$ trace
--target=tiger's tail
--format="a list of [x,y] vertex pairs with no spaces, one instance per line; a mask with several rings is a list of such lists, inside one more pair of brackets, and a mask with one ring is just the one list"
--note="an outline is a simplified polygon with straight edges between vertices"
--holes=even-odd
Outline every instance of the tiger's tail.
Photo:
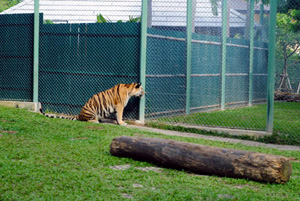
[[78,115],[74,116],[57,115],[55,114],[47,114],[43,112],[42,108],[39,109],[41,110],[39,110],[41,114],[47,117],[52,118],[69,119],[67,120],[78,120]]

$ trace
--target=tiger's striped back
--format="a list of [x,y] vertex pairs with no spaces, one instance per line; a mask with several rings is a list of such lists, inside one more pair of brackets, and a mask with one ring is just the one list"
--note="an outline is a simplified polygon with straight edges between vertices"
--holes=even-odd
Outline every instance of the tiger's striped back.
[[114,112],[114,108],[112,107],[114,102],[112,98],[113,96],[118,94],[113,93],[117,90],[115,90],[116,86],[112,88],[94,95],[88,100],[82,108],[81,111],[78,116],[78,120],[83,121],[87,121],[91,120],[97,116],[97,115],[103,118],[109,116],[109,114]]

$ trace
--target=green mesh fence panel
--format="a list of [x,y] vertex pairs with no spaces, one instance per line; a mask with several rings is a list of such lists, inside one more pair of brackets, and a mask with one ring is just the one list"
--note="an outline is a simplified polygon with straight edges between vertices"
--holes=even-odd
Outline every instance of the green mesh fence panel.
[[[183,114],[185,110],[185,83],[186,79],[185,72],[186,68],[185,49],[186,45],[184,40],[185,32],[172,31],[148,28],[148,38],[146,84],[147,93],[146,106],[146,111],[147,115],[165,116],[177,114]],[[206,111],[210,109],[215,109],[220,107],[220,81],[221,59],[221,37],[198,34],[194,33],[192,39],[192,63],[191,86],[191,109],[193,112],[202,111]],[[241,39],[227,38],[227,45],[226,84],[226,107],[230,108],[248,104],[249,94],[249,40]],[[267,51],[267,46],[263,43],[256,42],[254,54],[254,88],[253,92],[254,96],[254,100],[266,100]]]
[[194,33],[192,36],[192,62],[191,85],[191,108],[192,112],[200,111],[206,110],[210,108],[214,108],[219,106],[220,101],[219,97],[220,93],[220,74],[219,74],[221,66],[221,50],[220,37],[198,34]]
[[227,55],[226,62],[227,60],[226,69],[226,90],[225,92],[226,96],[225,98],[226,106],[229,107],[233,105],[247,103],[249,94],[249,40],[237,39],[229,38],[231,39],[227,39]]
[[33,82],[32,78],[33,68],[33,14],[14,14],[10,15],[0,15],[0,90],[0,100],[7,100],[32,101],[33,92],[32,89]]
[[[39,99],[45,109],[52,111],[61,112],[71,114],[77,114],[85,102],[93,95],[110,88],[119,83],[127,83],[138,82],[139,64],[140,23],[108,23],[106,24],[46,24],[41,27],[40,34],[40,73],[39,80],[40,84],[39,93]],[[125,109],[124,118],[137,118],[138,112],[138,99],[132,98]]]
[[266,66],[268,66],[268,44],[265,42],[255,41],[254,46],[254,58],[253,81],[253,100],[259,102],[263,101],[264,102],[266,98],[267,91],[266,87],[261,87],[267,85],[268,68],[267,70]]
[[154,29],[149,28],[147,38],[147,52],[146,85],[147,96],[146,101],[146,117],[157,116],[162,114],[166,114],[182,112],[185,104],[185,97],[184,93],[185,89],[185,66],[186,66],[184,57],[185,53],[184,32]]
[[[267,82],[268,52],[267,37],[267,16],[263,14],[269,11],[260,10],[258,5],[256,5],[252,23],[252,32],[250,27],[251,23],[250,7],[247,2],[229,2],[226,8],[222,6],[223,1],[212,3],[211,1],[193,0],[191,13],[192,17],[191,66],[191,76],[187,76],[187,13],[187,0],[171,1],[164,1],[152,0],[150,4],[151,8],[148,23],[147,43],[146,96],[146,114],[148,118],[170,123],[196,125],[203,125],[264,130],[266,119],[254,117],[255,107],[249,109],[247,114],[235,109],[266,103]],[[222,42],[226,42],[226,63],[222,64]],[[224,111],[224,117],[220,114],[218,118],[209,112],[216,110]],[[232,110],[232,114],[235,113],[235,118],[228,118],[229,112],[225,110]],[[225,67],[225,79],[222,83],[222,67]],[[227,9],[228,16],[223,19],[223,8]],[[239,120],[248,118],[251,123],[244,123]],[[221,41],[224,34],[226,35],[226,41]],[[266,106],[261,114],[266,115]],[[190,79],[190,90],[186,87]],[[221,108],[223,100],[226,108]],[[253,56],[250,47],[253,43]],[[186,110],[189,101],[190,111]],[[259,16],[264,15],[264,22]],[[250,64],[253,72],[250,75]],[[241,8],[245,11],[236,10]],[[255,121],[264,122],[261,124]],[[227,30],[222,28],[226,26]]]

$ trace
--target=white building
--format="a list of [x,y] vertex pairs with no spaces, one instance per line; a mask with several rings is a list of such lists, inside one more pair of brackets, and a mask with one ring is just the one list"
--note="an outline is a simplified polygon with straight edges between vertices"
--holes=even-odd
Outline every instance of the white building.
[[[97,15],[102,14],[105,18],[115,22],[119,20],[126,21],[131,17],[139,17],[141,14],[141,0],[40,0],[40,12],[44,14],[44,20],[50,20],[55,23],[95,23],[97,20]],[[149,0],[148,13],[149,18],[148,22],[148,26],[161,27],[185,27],[186,23],[186,0]],[[221,5],[218,4],[215,15],[212,11],[212,5],[210,0],[193,0],[193,23],[197,32],[208,32],[207,34],[217,35],[212,32],[219,32],[222,25]],[[34,0],[25,0],[17,5],[0,13],[1,14],[32,13],[34,12]],[[229,24],[231,29],[244,29],[245,25],[246,17],[242,14],[233,9],[230,9],[230,22]],[[256,22],[255,26],[260,26]]]

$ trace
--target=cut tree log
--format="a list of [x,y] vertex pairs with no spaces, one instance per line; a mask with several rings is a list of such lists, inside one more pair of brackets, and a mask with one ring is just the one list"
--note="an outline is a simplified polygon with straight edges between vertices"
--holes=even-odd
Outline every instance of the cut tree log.
[[243,178],[261,182],[278,183],[284,183],[288,181],[292,172],[292,167],[288,158],[281,156],[230,149],[213,147],[182,142],[172,140],[151,138],[121,136],[121,137],[114,138],[110,146],[110,152],[113,156],[133,158],[133,159],[150,162],[160,166],[182,170],[182,169],[199,174],[216,175],[224,177]]

